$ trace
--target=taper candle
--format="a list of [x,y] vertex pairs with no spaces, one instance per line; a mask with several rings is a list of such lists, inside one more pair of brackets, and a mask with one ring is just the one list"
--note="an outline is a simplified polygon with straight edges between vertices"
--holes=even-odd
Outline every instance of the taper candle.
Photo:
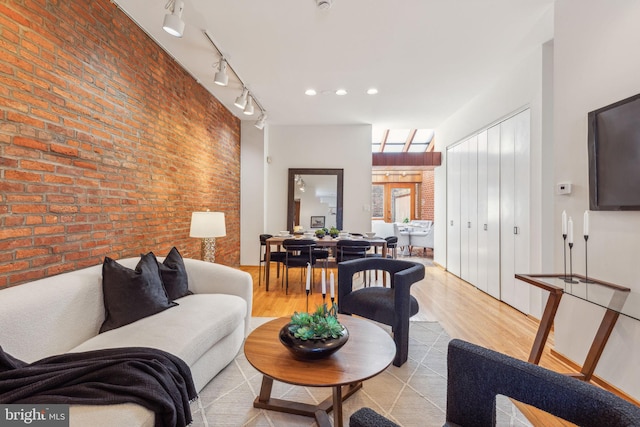
[[584,236],[588,236],[589,234],[589,215],[588,210],[584,212],[583,234]]
[[307,271],[306,286],[306,290],[308,291],[310,290],[311,274],[311,267],[310,263],[307,263]]
[[567,215],[565,210],[563,210],[562,215],[562,235],[567,235]]
[[333,270],[330,274],[330,298],[332,298],[332,300],[335,296],[334,279],[334,275]]
[[322,268],[321,273],[321,292],[323,296],[326,295],[326,279],[325,270],[326,269]]
[[567,239],[569,244],[573,244],[573,222],[571,217],[569,217],[567,226],[568,228],[568,234],[567,232],[568,237]]

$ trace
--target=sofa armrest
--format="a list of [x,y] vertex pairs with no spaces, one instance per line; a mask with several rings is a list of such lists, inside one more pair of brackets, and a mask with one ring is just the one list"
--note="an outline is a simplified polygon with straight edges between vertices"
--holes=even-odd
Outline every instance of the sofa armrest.
[[247,313],[245,319],[245,335],[249,333],[250,323],[252,312],[253,284],[252,278],[249,273],[233,268],[219,264],[192,259],[185,258],[184,261],[188,274],[189,290],[197,294],[210,293],[216,293],[234,295],[241,297],[247,302]]

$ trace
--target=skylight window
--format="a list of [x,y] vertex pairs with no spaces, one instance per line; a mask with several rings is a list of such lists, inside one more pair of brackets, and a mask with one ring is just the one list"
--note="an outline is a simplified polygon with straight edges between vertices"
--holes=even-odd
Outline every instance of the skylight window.
[[372,153],[396,153],[405,152],[418,153],[427,151],[429,145],[433,139],[435,133],[433,129],[393,129],[373,128],[372,133]]

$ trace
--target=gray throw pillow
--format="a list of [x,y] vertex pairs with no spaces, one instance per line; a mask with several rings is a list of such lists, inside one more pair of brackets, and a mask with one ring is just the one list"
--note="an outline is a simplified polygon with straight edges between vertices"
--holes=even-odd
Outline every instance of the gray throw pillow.
[[100,333],[123,326],[176,305],[178,304],[168,299],[160,274],[157,260],[153,252],[142,256],[134,271],[119,264],[113,259],[106,256],[103,265],[103,294],[106,317],[100,329]]

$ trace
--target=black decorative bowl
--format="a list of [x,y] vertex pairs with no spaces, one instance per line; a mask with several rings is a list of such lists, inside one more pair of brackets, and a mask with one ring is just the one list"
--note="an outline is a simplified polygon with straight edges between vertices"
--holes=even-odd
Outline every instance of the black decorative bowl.
[[337,339],[319,340],[302,340],[295,337],[289,329],[290,325],[289,323],[282,327],[279,334],[279,338],[282,343],[292,354],[296,359],[305,360],[314,360],[324,358],[329,356],[341,348],[347,342],[349,337],[348,330],[343,325],[343,335]]

